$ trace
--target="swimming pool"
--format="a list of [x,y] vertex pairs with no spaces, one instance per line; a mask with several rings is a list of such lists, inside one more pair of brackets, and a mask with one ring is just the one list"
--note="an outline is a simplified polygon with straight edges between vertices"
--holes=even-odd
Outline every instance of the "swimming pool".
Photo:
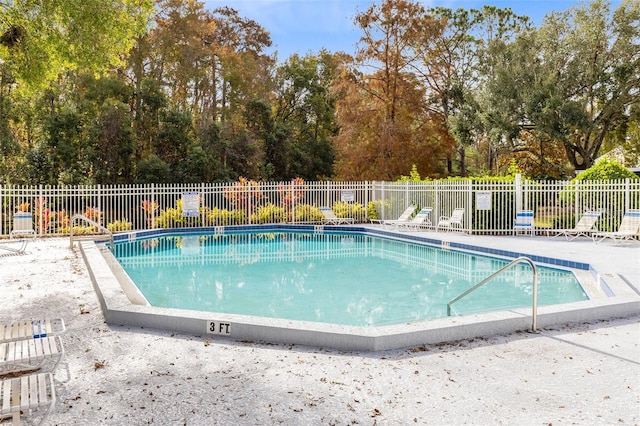
[[[78,241],[79,246],[107,324],[148,329],[170,330],[211,339],[281,343],[347,350],[374,351],[412,347],[424,344],[454,341],[530,329],[532,324],[531,306],[409,322],[395,325],[369,326],[355,326],[248,315],[151,306],[116,259],[105,242]],[[631,289],[620,275],[599,272],[587,260],[609,259],[602,253],[605,248],[586,243],[563,242],[535,237],[488,237],[436,232],[393,232],[373,225],[339,226],[271,225],[253,225],[232,227],[183,230],[184,235],[194,232],[216,235],[251,230],[264,233],[297,231],[318,232],[348,231],[366,235],[413,242],[423,245],[437,246],[452,251],[467,251],[511,260],[525,255],[539,265],[572,270],[590,299],[577,302],[538,306],[537,327],[630,315],[640,311],[640,295]],[[169,229],[128,233],[115,235],[115,241],[142,241],[182,231]],[[180,250],[197,253],[189,240]],[[623,265],[625,252],[616,257]]]
[[[372,327],[430,320],[447,316],[447,303],[459,294],[506,265],[508,260],[385,237],[351,232],[243,232],[220,234],[179,234],[155,236],[132,241],[121,241],[114,245],[113,253],[126,272],[152,306],[356,326]],[[455,313],[459,315],[531,306],[533,283],[532,268],[527,264],[519,264],[455,304]],[[540,305],[567,303],[586,300],[587,296],[572,271],[538,266],[538,300]]]

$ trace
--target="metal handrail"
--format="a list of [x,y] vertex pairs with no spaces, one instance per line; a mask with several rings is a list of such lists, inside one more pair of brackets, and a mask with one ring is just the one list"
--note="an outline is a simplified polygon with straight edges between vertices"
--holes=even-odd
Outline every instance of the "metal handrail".
[[73,248],[74,226],[73,226],[76,219],[80,219],[89,224],[103,231],[109,235],[110,241],[110,247],[113,248],[114,239],[113,236],[113,232],[96,222],[92,220],[81,214],[75,214],[71,217],[70,224],[70,248]]
[[533,270],[533,289],[532,312],[532,323],[531,332],[537,332],[537,315],[538,293],[538,273],[537,268],[531,259],[524,257],[518,257],[510,263],[489,276],[477,284],[471,287],[449,301],[447,305],[447,316],[451,316],[451,305],[462,298],[488,282],[503,272],[509,269],[519,263],[525,261],[530,264]]

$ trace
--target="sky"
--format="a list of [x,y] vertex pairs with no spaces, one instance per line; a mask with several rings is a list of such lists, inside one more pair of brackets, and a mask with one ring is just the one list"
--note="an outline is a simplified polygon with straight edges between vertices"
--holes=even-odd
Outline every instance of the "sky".
[[[308,53],[316,53],[323,48],[331,52],[343,51],[351,54],[355,53],[355,46],[361,34],[353,22],[355,15],[365,11],[373,4],[380,4],[381,0],[231,0],[224,1],[212,0],[202,0],[206,10],[212,10],[218,7],[227,6],[237,10],[241,17],[254,20],[270,33],[273,44],[273,50],[277,51],[279,61],[284,61],[293,53],[304,55]],[[502,8],[510,7],[516,14],[529,16],[536,26],[540,25],[544,16],[553,11],[564,11],[576,5],[581,4],[582,0],[421,0],[425,7],[443,6],[452,9],[479,9],[486,4],[493,5]],[[612,9],[619,4],[619,0],[611,1]]]

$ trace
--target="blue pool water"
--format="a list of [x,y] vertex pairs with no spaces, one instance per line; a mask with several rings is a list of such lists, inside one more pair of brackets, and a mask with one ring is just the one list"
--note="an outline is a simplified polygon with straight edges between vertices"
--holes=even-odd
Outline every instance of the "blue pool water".
[[[114,254],[126,272],[153,306],[360,326],[377,326],[421,321],[447,316],[446,302],[509,263],[501,259],[358,233],[311,233],[279,232],[231,233],[219,235],[168,235],[115,243]],[[527,263],[516,266],[456,303],[453,308],[458,315],[531,306],[533,281],[531,268]],[[571,271],[539,267],[539,305],[557,304],[586,300],[587,296]]]

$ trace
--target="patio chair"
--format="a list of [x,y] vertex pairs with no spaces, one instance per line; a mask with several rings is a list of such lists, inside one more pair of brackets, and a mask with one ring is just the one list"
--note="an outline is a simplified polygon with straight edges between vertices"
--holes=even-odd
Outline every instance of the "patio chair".
[[62,318],[57,319],[31,320],[23,320],[11,323],[0,324],[0,343],[31,338],[37,338],[63,334],[66,330],[65,324]]
[[13,216],[13,228],[10,233],[10,239],[17,235],[32,235],[35,239],[36,233],[33,227],[32,213],[28,212],[16,212]]
[[397,229],[400,230],[404,229],[407,230],[417,230],[424,229],[432,227],[430,216],[433,209],[430,207],[422,208],[416,216],[410,221],[402,223],[397,223]]
[[531,210],[522,210],[517,212],[514,224],[513,231],[514,235],[518,235],[518,232],[529,233],[533,238],[534,232],[534,212]]
[[21,255],[25,253],[26,248],[27,244],[27,240],[23,239],[18,241],[6,241],[0,244],[0,256],[13,255]]
[[409,205],[405,210],[397,219],[393,220],[374,219],[370,219],[371,223],[375,224],[379,224],[383,226],[390,225],[396,225],[409,222],[416,209],[416,205]]
[[64,350],[60,336],[48,336],[40,338],[31,338],[20,340],[16,340],[0,343],[0,375],[4,375],[45,368],[49,371],[53,371],[64,357]]
[[596,232],[592,234],[592,238],[595,243],[600,242],[608,238],[618,241],[634,239],[640,237],[640,210],[628,210],[623,217],[618,230],[613,232]]
[[[554,238],[563,235],[570,241],[581,236],[590,237],[593,232],[597,232],[596,222],[600,218],[602,211],[586,211],[572,229],[551,229],[547,230],[547,237],[552,232],[556,234],[551,238]],[[573,238],[569,239],[570,235]]]
[[331,208],[327,207],[320,207],[319,209],[323,216],[322,220],[323,224],[331,224],[335,225],[346,224],[354,224],[354,218],[341,218],[337,217]]
[[436,230],[438,230],[441,228],[446,228],[447,232],[454,229],[454,227],[461,230],[462,228],[462,221],[464,217],[464,208],[455,208],[451,215],[452,216],[442,216],[439,218]]
[[21,419],[21,415],[30,416],[46,408],[46,411],[40,419],[40,424],[44,424],[46,419],[53,410],[56,400],[54,381],[52,373],[37,373],[39,374],[24,375],[19,377],[3,379],[0,383],[0,421],[7,418],[11,417],[13,426],[20,425]]

